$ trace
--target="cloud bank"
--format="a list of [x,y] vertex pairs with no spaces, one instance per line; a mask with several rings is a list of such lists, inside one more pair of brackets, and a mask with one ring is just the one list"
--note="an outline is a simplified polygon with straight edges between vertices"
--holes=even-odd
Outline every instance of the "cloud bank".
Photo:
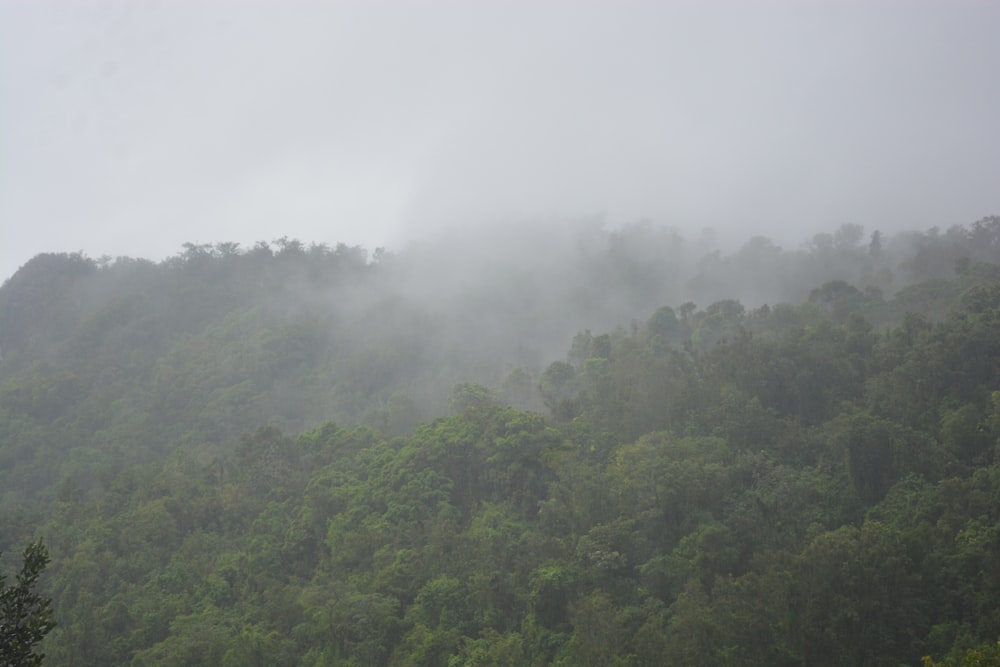
[[92,255],[168,256],[185,243],[296,237],[308,240],[395,247],[435,230],[506,220],[604,216],[611,226],[644,218],[690,230],[708,227],[744,237],[764,233],[789,244],[846,222],[887,230],[963,224],[1000,211],[1000,90],[994,83],[1000,50],[991,30],[1000,23],[1000,4],[984,2],[543,3],[265,2],[79,2],[0,0],[0,277],[5,278],[37,252],[83,250]]

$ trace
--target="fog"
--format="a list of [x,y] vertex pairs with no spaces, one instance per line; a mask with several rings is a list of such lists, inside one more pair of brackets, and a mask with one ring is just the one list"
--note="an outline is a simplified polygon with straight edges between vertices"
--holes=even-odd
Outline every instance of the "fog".
[[611,228],[645,218],[693,236],[708,226],[737,246],[754,234],[791,246],[846,222],[887,231],[967,224],[1000,210],[1000,90],[995,84],[1000,47],[993,33],[1000,22],[1000,4],[992,2],[529,3],[385,2],[76,2],[0,0],[0,280],[39,252],[69,251],[162,258],[176,253],[182,244],[279,238],[393,248],[448,230],[598,217]]

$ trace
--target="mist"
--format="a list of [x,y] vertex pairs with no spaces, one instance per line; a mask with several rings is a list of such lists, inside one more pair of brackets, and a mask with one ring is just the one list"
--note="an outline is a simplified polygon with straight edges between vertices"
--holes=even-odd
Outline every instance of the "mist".
[[996,499],[1000,494],[1000,116],[998,2],[794,2],[450,2],[263,0],[0,0],[0,528],[0,580],[23,543],[52,556],[29,623],[0,621],[0,645],[14,631],[41,645],[52,664],[686,664],[692,655],[710,664],[918,664],[958,664],[996,653]]
[[886,231],[965,225],[1000,210],[1000,93],[992,83],[1000,50],[990,31],[1000,20],[996,3],[520,3],[323,3],[23,2],[0,0],[0,276],[6,278],[36,253],[83,251],[90,255],[170,257],[185,243],[252,242],[283,237],[394,250],[454,230],[490,238],[516,220],[533,226],[599,217],[609,230],[646,219],[694,238],[710,227],[731,252],[758,234],[789,248],[845,223]]

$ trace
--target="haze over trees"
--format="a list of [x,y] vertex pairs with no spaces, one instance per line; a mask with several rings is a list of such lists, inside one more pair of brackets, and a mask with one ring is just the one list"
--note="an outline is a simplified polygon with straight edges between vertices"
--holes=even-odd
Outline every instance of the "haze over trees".
[[244,248],[235,243],[191,244],[165,262],[51,253],[34,257],[0,288],[0,547],[8,555],[43,535],[52,561],[39,583],[56,624],[41,645],[52,664],[97,665],[920,665],[996,659],[1000,605],[1000,219],[992,216],[969,225],[890,235],[848,224],[790,250],[756,236],[734,251],[645,222],[609,232],[598,222],[511,226],[484,239],[453,232],[394,253],[281,239]]

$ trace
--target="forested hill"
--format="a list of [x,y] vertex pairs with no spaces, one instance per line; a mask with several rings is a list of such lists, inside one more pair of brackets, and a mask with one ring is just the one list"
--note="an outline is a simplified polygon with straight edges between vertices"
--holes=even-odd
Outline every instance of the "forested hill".
[[706,234],[693,240],[646,223],[610,232],[597,225],[517,227],[478,242],[459,233],[393,253],[283,239],[241,250],[236,244],[192,245],[164,262],[49,254],[29,260],[0,290],[0,551],[14,553],[35,534],[44,537],[53,558],[44,581],[59,624],[44,643],[51,665],[917,665],[925,655],[958,663],[970,647],[990,655],[1000,629],[1000,217],[967,226],[886,236],[848,225],[789,251],[759,237],[726,254]]
[[[162,262],[49,254],[33,258],[0,288],[0,383],[7,387],[3,402],[49,427],[62,426],[60,452],[70,444],[102,448],[121,445],[126,460],[139,461],[171,451],[179,444],[229,443],[251,428],[270,423],[294,432],[331,419],[345,425],[367,424],[388,435],[406,434],[419,422],[445,413],[452,385],[472,380],[499,389],[514,407],[543,409],[531,376],[565,355],[574,336],[581,331],[612,332],[646,320],[661,306],[671,306],[687,324],[695,347],[705,349],[725,334],[724,317],[743,317],[742,308],[811,301],[838,318],[857,310],[879,329],[899,321],[906,311],[942,318],[955,296],[947,285],[974,263],[1000,261],[1000,219],[988,218],[966,228],[886,236],[849,225],[813,238],[800,249],[784,250],[758,236],[730,255],[720,251],[709,233],[687,240],[674,230],[641,224],[610,232],[593,223],[510,226],[490,234],[453,232],[393,254],[354,247],[311,245],[285,238],[240,250],[238,244],[186,245],[181,254]],[[30,488],[51,485],[47,474],[38,479],[23,455],[14,478]],[[26,452],[49,463],[51,453],[33,444]]]

